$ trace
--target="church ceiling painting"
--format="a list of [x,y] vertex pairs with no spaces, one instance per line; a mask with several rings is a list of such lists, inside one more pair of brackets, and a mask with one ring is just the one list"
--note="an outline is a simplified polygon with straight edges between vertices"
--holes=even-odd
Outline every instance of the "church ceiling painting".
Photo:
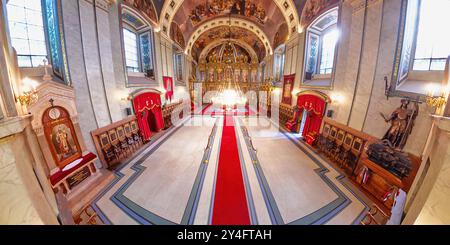
[[305,27],[309,25],[315,18],[330,8],[336,5],[341,1],[339,0],[308,0],[304,6],[304,7],[300,13],[302,13],[301,16],[301,21],[300,19],[301,26]]
[[231,14],[243,16],[253,20],[259,23],[264,25],[266,23],[267,19],[266,9],[269,7],[268,1],[254,0],[217,0],[195,1],[190,1],[188,0],[184,2],[196,2],[196,5],[193,6],[189,15],[189,19],[194,27],[206,19],[213,17],[226,15]]
[[184,35],[185,40],[189,40],[190,37],[198,27],[210,20],[218,18],[231,16],[234,18],[239,18],[250,21],[262,29],[267,36],[272,40],[277,30],[274,26],[277,27],[282,23],[286,22],[283,14],[273,0],[190,0],[185,0],[175,14],[173,21],[179,24],[181,30]]
[[286,23],[282,23],[284,24],[281,24],[276,33],[273,41],[273,45],[274,49],[275,49],[286,41],[289,33],[288,26]]
[[154,5],[152,0],[123,0],[124,3],[140,11],[146,18],[150,19],[153,23],[158,23],[158,16]]
[[264,45],[256,35],[249,31],[242,28],[237,27],[219,26],[221,27],[214,28],[200,36],[195,43],[192,50],[192,56],[197,59],[205,47],[210,43],[216,40],[225,39],[233,39],[240,40],[251,45],[257,55],[259,60],[263,60],[266,54]]
[[172,40],[176,43],[183,49],[187,48],[186,47],[185,40],[180,28],[177,23],[173,22],[172,21],[170,32],[170,36]]
[[229,56],[233,56],[233,58],[237,62],[239,62],[250,63],[251,59],[251,57],[247,50],[235,43],[234,42],[231,46],[227,44],[218,45],[218,46],[210,50],[207,56],[208,63],[209,62],[216,62],[223,61]]

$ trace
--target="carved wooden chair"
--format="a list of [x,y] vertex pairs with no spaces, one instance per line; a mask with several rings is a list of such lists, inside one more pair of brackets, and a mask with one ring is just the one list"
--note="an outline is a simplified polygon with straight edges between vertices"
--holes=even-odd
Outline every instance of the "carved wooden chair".
[[335,151],[336,147],[337,146],[335,140],[336,142],[337,132],[337,128],[333,127],[332,127],[330,131],[330,133],[328,137],[327,138],[327,146],[325,152],[328,157],[331,158],[334,151]]
[[356,137],[355,137],[353,142],[352,147],[347,157],[347,160],[343,166],[344,167],[352,172],[350,173],[353,174],[357,166],[357,164],[361,155],[364,142],[363,139]]
[[114,152],[114,150],[111,144],[110,143],[109,138],[107,133],[105,133],[99,136],[100,140],[101,147],[106,161],[108,162],[112,162],[114,159],[118,159]]
[[127,156],[131,153],[130,148],[128,144],[127,140],[123,126],[119,126],[118,128],[117,126],[117,132],[119,140],[120,143],[119,143],[121,150],[124,154],[126,156]]
[[318,146],[319,150],[323,153],[326,153],[328,138],[330,131],[331,128],[329,124],[324,124],[322,131],[322,134],[319,136],[318,141]]
[[341,155],[343,151],[342,145],[343,147],[344,139],[346,132],[343,130],[339,130],[337,134],[335,142],[336,142],[336,146],[332,153],[332,156],[331,156],[334,161],[337,161],[339,157],[340,153]]
[[130,123],[133,137],[134,141],[135,139],[136,144],[140,145],[139,146],[143,144],[142,138],[140,134],[139,127],[138,129],[137,123],[138,122],[134,121]]
[[108,135],[109,135],[110,142],[113,148],[115,156],[118,158],[116,159],[120,159],[123,153],[120,146],[120,142],[118,137],[117,132],[114,128],[113,130],[108,131]]
[[343,168],[345,163],[350,159],[348,158],[353,145],[354,137],[352,134],[348,133],[347,133],[343,142],[341,154],[339,154],[337,162],[339,163],[341,168]]
[[133,148],[133,151],[136,147],[135,142],[132,132],[131,127],[129,123],[128,123],[124,125],[125,135],[127,140],[127,144],[128,144],[130,148]]

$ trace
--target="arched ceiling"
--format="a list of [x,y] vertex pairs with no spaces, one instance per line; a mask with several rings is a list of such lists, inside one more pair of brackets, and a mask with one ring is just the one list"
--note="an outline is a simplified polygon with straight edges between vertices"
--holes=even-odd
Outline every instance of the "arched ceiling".
[[[260,53],[260,49],[264,49],[264,54],[272,54],[272,48],[270,44],[270,40],[264,32],[264,31],[252,22],[243,19],[237,18],[231,18],[224,17],[220,18],[216,18],[204,23],[198,27],[196,31],[192,33],[187,43],[187,53],[191,54],[195,57],[192,53],[196,50],[201,52],[204,46],[206,46],[212,41],[216,38],[230,38],[229,34],[229,30],[230,26],[233,30],[237,30],[239,31],[232,35],[238,39],[242,39],[249,43],[254,44],[258,48],[255,52]],[[206,36],[210,36],[215,38],[208,40],[199,40],[200,38]],[[218,35],[217,30],[220,27],[222,31],[222,35]],[[198,43],[204,43],[199,46]],[[242,35],[240,38],[237,34]],[[206,43],[202,42],[206,41]]]
[[[243,23],[250,23],[253,29],[260,32],[256,33],[251,29],[240,26],[244,31],[250,35],[255,34],[256,38],[251,43],[263,42],[265,50],[265,55],[270,54],[279,45],[288,40],[291,35],[296,32],[302,30],[316,17],[328,9],[331,5],[335,5],[343,0],[151,0],[156,13],[158,16],[158,23],[160,32],[167,37],[177,37],[176,42],[182,46],[183,39],[186,40],[186,53],[192,54],[196,51],[198,56],[201,51],[196,50],[196,46],[199,37],[207,32],[213,31],[217,27],[230,25],[226,20],[219,23],[215,20],[229,18],[238,19]],[[149,0],[123,0],[136,3]],[[208,22],[217,24],[214,28],[207,26]],[[259,57],[260,55],[259,50],[255,50]],[[172,28],[176,28],[176,31],[171,31]]]
[[212,50],[218,47],[224,46],[222,45],[229,42],[230,42],[234,44],[236,46],[241,48],[245,50],[249,56],[249,62],[257,64],[258,63],[258,58],[256,53],[250,44],[247,43],[237,39],[231,39],[227,40],[216,40],[207,45],[200,54],[199,57],[199,61],[202,62],[206,62],[207,57],[210,55]]
[[[171,33],[171,28],[177,26],[187,42],[186,52],[190,54],[197,38],[204,33],[204,28],[211,29],[204,24],[212,22],[216,24],[226,26],[230,25],[228,21],[219,23],[215,20],[228,18],[237,19],[242,23],[245,23],[253,29],[244,28],[246,33],[254,32],[257,38],[250,43],[254,43],[260,39],[264,46],[266,54],[271,54],[273,49],[273,44],[279,43],[279,30],[282,25],[286,33],[286,37],[281,39],[287,40],[292,33],[297,31],[299,21],[299,17],[297,13],[297,8],[293,0],[182,0],[178,1],[172,0],[168,0],[161,4],[161,1],[154,0],[158,12],[160,12],[160,28],[163,34],[167,36]],[[257,29],[259,33],[252,31]],[[171,24],[176,22],[176,25]]]
[[217,40],[224,41],[231,39],[235,39],[242,43],[248,43],[257,55],[258,60],[262,60],[267,54],[265,46],[259,37],[254,33],[244,28],[235,26],[231,27],[221,25],[223,26],[217,26],[209,29],[199,36],[193,44],[189,54],[191,54],[194,59],[198,59],[200,55],[207,46],[211,43]]

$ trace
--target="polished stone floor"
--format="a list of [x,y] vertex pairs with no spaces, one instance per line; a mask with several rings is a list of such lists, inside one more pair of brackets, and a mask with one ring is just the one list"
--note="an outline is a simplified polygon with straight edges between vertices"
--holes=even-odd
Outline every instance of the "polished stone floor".
[[[215,189],[219,151],[221,143],[223,116],[192,116],[183,124],[171,129],[128,163],[118,170],[116,180],[95,200],[94,207],[105,224],[211,224],[211,219]],[[294,136],[279,130],[277,126],[266,118],[235,116],[234,121],[248,206],[252,224],[338,224],[343,225],[358,224],[368,206],[345,178],[325,160],[316,155],[313,150],[299,141]]]

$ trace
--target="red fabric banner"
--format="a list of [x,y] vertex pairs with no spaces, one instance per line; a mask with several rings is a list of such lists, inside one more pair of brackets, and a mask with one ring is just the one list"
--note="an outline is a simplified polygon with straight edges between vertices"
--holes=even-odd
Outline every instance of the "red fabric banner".
[[172,101],[174,93],[173,83],[173,79],[172,77],[168,77],[164,76],[163,78],[164,88],[166,91],[165,96],[166,100]]
[[141,131],[144,141],[149,141],[152,134],[152,132],[158,132],[164,128],[164,123],[162,113],[161,103],[161,99],[160,94],[156,93],[152,93],[148,92],[140,95],[133,99],[133,103],[135,111],[136,116],[138,120],[139,127]]
[[306,111],[308,115],[306,119],[302,136],[305,138],[310,132],[318,133],[320,129],[326,107],[327,104],[325,100],[319,97],[309,94],[298,96],[297,105],[300,111]]
[[293,75],[288,75],[284,76],[284,82],[282,99],[282,103],[285,104],[291,105],[292,101],[292,92],[294,88],[295,76],[295,74],[291,74]]

